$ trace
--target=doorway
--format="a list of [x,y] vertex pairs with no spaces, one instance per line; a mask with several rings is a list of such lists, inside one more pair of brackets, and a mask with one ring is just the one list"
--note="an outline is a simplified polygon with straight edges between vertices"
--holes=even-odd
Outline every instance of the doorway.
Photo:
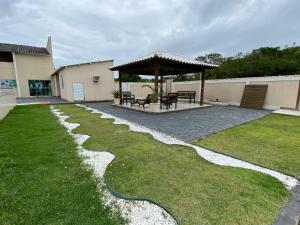
[[78,82],[77,83],[73,83],[73,93],[74,101],[83,101],[84,99],[84,91],[83,84]]
[[49,80],[28,80],[29,90],[30,96],[36,96],[34,97],[45,96],[52,96],[51,81]]

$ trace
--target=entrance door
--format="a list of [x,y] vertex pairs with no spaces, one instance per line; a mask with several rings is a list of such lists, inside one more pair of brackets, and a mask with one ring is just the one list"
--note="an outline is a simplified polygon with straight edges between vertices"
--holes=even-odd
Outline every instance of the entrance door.
[[83,101],[84,99],[84,93],[83,84],[81,83],[73,83],[73,91],[74,101]]
[[28,80],[29,90],[30,96],[37,96],[35,97],[42,96],[52,96],[51,85],[51,81],[49,80]]

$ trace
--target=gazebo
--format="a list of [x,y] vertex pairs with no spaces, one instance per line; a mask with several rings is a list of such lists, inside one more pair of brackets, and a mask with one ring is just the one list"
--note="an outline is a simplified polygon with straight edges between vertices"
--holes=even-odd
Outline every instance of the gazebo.
[[[200,97],[199,101],[201,106],[203,104],[204,96],[205,70],[218,67],[218,65],[202,62],[165,52],[155,52],[148,55],[126,63],[110,68],[110,70],[119,72],[119,90],[122,94],[122,74],[139,75],[143,75],[154,76],[154,89],[157,95],[158,91],[159,77],[160,79],[160,93],[162,93],[163,81],[164,76],[189,74],[201,72],[201,90]],[[122,104],[122,97],[120,97],[120,104]]]

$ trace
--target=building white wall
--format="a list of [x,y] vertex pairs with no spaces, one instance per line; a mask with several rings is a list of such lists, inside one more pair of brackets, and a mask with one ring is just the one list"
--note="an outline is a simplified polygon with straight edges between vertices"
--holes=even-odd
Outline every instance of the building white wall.
[[0,62],[0,80],[14,80],[16,79],[14,70],[13,63],[11,62]]
[[15,54],[16,64],[16,68],[18,72],[18,73],[20,88],[21,95],[18,97],[30,97],[28,81],[31,80],[51,80],[51,75],[54,71],[54,67],[51,55],[42,56],[36,55]]
[[16,90],[14,89],[0,89],[0,120],[2,120],[9,112],[11,110],[15,107],[16,103]]
[[[110,61],[96,62],[70,66],[65,68],[58,72],[60,91],[61,98],[70,101],[74,101],[73,90],[73,83],[77,82],[83,84],[84,90],[85,101],[97,101],[112,100],[112,93],[111,93],[114,88],[114,81],[113,72],[108,69],[113,66],[113,62],[111,59]],[[98,83],[93,82],[93,76],[100,76],[100,79]]]

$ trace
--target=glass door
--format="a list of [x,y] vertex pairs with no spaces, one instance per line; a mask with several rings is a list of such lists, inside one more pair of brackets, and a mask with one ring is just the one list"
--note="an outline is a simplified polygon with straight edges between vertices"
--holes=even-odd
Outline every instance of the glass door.
[[49,80],[29,80],[28,82],[29,86],[29,90],[30,96],[37,96],[35,97],[42,96],[52,96],[51,83],[51,81]]

